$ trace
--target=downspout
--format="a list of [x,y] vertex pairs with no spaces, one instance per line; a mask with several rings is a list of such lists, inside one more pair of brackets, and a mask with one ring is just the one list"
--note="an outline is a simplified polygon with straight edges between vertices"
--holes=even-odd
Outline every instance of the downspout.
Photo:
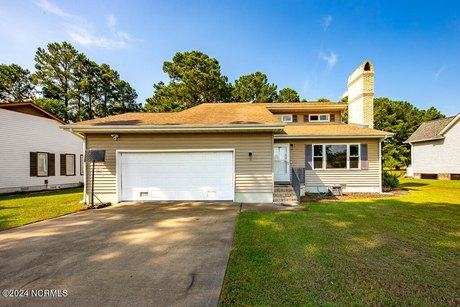
[[411,178],[414,178],[414,168],[415,170],[414,165],[414,147],[412,143],[408,143],[411,145],[411,170],[412,174]]
[[382,157],[382,143],[383,139],[379,139],[379,191],[380,189],[379,193],[381,193],[383,192],[382,187],[382,162],[383,164]]
[[[83,179],[84,184],[83,203],[86,204],[87,204],[87,178],[86,173],[87,171],[86,162],[84,162],[83,173],[84,178]],[[83,146],[83,151],[84,157],[83,162],[85,159],[86,153],[87,141],[86,134],[84,135]]]

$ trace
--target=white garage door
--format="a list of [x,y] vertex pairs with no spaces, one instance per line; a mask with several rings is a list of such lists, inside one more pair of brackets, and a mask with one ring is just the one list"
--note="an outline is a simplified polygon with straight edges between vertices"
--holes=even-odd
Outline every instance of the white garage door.
[[234,200],[233,177],[233,151],[200,151],[198,152],[143,152],[139,153],[127,152],[121,153],[121,168],[121,200],[127,201],[146,200]]

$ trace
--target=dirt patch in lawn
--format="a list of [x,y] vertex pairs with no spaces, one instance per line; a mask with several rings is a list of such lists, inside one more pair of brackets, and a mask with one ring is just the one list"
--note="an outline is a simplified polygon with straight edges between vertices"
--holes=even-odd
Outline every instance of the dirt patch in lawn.
[[301,201],[304,202],[336,202],[353,199],[372,198],[383,198],[400,196],[407,195],[409,192],[406,190],[398,189],[396,190],[389,191],[382,193],[346,193],[340,196],[326,195],[322,196],[316,193],[313,193],[308,195],[302,196]]

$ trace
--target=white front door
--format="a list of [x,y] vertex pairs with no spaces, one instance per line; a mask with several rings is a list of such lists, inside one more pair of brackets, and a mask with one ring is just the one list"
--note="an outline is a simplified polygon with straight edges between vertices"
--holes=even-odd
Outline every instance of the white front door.
[[275,182],[290,182],[290,153],[289,155],[290,145],[288,144],[274,144],[274,176]]

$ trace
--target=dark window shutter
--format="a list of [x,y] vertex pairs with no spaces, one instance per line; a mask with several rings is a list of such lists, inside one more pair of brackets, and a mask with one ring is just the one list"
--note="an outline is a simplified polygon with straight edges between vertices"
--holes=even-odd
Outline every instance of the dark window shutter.
[[368,155],[368,144],[360,144],[361,154],[361,169],[366,170],[370,169],[369,168]]
[[30,175],[31,177],[35,177],[38,176],[38,164],[37,153],[35,152],[30,152]]
[[51,153],[49,153],[48,156],[48,176],[55,176],[55,154]]
[[313,162],[312,145],[310,144],[306,144],[305,147],[305,169],[308,170],[312,170],[313,168]]
[[330,114],[330,122],[335,122],[335,114]]
[[65,176],[66,174],[66,155],[64,154],[60,154],[60,174],[61,176]]
[[293,122],[297,122],[297,115],[293,115],[292,118]]
[[304,115],[304,122],[309,122],[309,115]]

